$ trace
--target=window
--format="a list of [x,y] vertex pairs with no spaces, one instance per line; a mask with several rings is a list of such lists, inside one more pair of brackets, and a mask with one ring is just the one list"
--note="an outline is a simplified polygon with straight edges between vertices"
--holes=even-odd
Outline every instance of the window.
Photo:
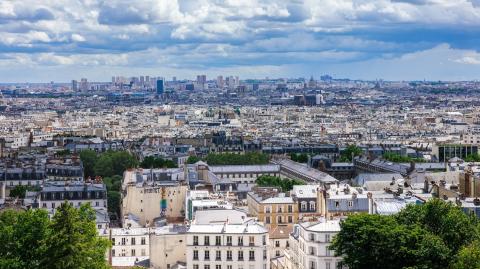
[[238,246],[243,246],[243,237],[238,237]]
[[131,240],[131,245],[135,245],[136,244],[135,239],[135,238],[134,236]]
[[271,213],[271,211],[270,206],[266,206],[265,209],[265,213]]
[[293,217],[292,216],[288,216],[288,223],[293,223]]
[[141,245],[146,245],[146,241],[145,237],[142,237],[141,240]]
[[325,234],[325,242],[330,242],[330,234]]
[[193,269],[199,269],[199,265],[197,264],[193,264]]
[[115,238],[112,238],[111,242],[112,240],[112,246],[115,246]]
[[115,255],[115,249],[112,249],[111,254],[112,252],[112,257],[116,256]]
[[221,265],[216,265],[215,268],[217,269],[221,269]]
[[292,205],[288,205],[288,213],[292,213],[293,211],[293,206]]
[[276,250],[275,255],[277,257],[281,256],[280,255],[280,251],[278,250]]
[[216,238],[216,246],[220,246],[221,244],[221,236],[216,236],[215,240]]
[[226,242],[227,246],[232,246],[232,236],[227,236],[227,244]]
[[283,206],[277,206],[277,211],[278,213],[282,213],[283,209]]
[[238,251],[238,259],[239,261],[243,261],[244,260],[243,251]]
[[316,269],[316,262],[314,261],[310,261],[309,269]]
[[330,255],[330,250],[328,246],[326,246],[326,255],[327,257],[332,255]]
[[210,269],[210,265],[204,265],[204,269]]
[[289,248],[289,241],[286,241],[286,248]]
[[193,253],[193,260],[198,260],[198,250],[194,250]]
[[249,261],[254,261],[255,259],[255,253],[252,249],[250,252],[249,250]]
[[311,241],[315,241],[315,234],[314,233],[310,233],[309,236],[309,240]]
[[265,248],[263,251],[263,259],[266,260],[267,258],[267,251]]
[[335,201],[335,207],[338,208],[339,208],[340,204],[339,206],[339,201]]
[[325,264],[325,268],[327,269],[331,269],[331,265],[330,261],[326,261]]
[[270,224],[270,216],[266,216],[265,218],[265,222],[266,224]]
[[197,246],[198,244],[198,236],[194,236],[193,239],[193,245]]
[[131,256],[135,256],[136,253],[135,249],[131,249]]
[[227,269],[232,269],[232,265],[227,265]]
[[210,244],[209,236],[205,236],[204,239],[204,244],[205,246],[209,246]]
[[276,240],[275,243],[275,247],[280,247],[280,241]]
[[142,256],[146,256],[146,250],[145,249],[141,249],[141,254]]
[[349,207],[353,207],[353,201],[348,201],[348,205]]
[[232,260],[232,252],[233,251],[229,250],[227,252],[227,260],[230,261]]
[[121,243],[123,245],[127,244],[126,243],[126,238],[122,238]]
[[314,247],[309,247],[309,254],[312,255],[317,255],[315,254],[316,250]]
[[249,246],[254,246],[255,244],[255,237],[253,236],[249,236]]
[[277,221],[278,224],[281,224],[282,222],[282,216],[278,216]]
[[315,211],[316,209],[316,203],[313,201],[311,201],[310,204],[310,211]]
[[221,252],[222,251],[218,250],[216,252],[216,259],[217,261],[221,260]]
[[302,201],[301,204],[301,211],[306,211],[307,209],[307,202],[306,201]]
[[204,260],[210,260],[209,250],[205,250],[204,255]]
[[266,243],[266,237],[267,236],[263,235],[262,239],[262,243],[265,247]]

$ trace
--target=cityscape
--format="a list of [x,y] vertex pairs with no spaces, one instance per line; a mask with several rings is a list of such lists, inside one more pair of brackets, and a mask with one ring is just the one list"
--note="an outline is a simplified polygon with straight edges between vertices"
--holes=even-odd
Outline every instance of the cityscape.
[[480,269],[480,51],[476,27],[480,26],[480,3],[476,1],[408,0],[350,1],[219,1],[66,1],[62,2],[0,1],[0,63],[0,265],[0,269],[47,268],[59,269],[90,268],[219,269]]

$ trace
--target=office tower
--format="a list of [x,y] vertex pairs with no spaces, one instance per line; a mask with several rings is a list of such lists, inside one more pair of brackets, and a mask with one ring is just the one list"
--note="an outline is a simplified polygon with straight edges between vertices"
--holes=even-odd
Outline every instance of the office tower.
[[224,83],[223,76],[217,76],[217,80],[216,84],[217,82],[217,86],[218,88],[222,88],[224,87]]
[[185,89],[188,91],[193,91],[194,89],[194,84],[192,83],[187,84],[185,85]]
[[81,78],[80,86],[80,90],[85,91],[89,90],[88,89],[88,80],[85,78]]
[[115,76],[112,76],[112,82],[111,80],[112,84],[114,84],[116,83],[116,79]]
[[156,91],[157,95],[160,95],[164,93],[164,82],[163,78],[159,78],[161,79],[157,79],[156,84]]
[[145,84],[145,77],[144,76],[140,76],[140,86],[144,86]]
[[174,82],[178,81],[177,80],[176,76],[173,76],[172,81]]
[[73,91],[77,91],[78,89],[78,84],[77,80],[72,80],[72,86],[71,87]]
[[206,80],[206,75],[197,75],[197,83],[201,85],[204,85],[205,84],[207,79]]

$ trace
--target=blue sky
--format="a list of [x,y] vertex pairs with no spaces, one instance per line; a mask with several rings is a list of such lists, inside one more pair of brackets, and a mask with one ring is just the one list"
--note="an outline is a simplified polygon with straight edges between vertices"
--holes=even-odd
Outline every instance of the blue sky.
[[112,75],[134,76],[145,75],[185,78],[193,78],[198,74],[205,74],[209,77],[220,75],[238,75],[242,78],[283,77],[319,77],[322,73],[344,78],[403,80],[461,80],[480,79],[480,0],[243,0],[68,0],[2,0],[0,6],[0,82],[15,82],[66,81],[83,77],[98,81],[108,81]]

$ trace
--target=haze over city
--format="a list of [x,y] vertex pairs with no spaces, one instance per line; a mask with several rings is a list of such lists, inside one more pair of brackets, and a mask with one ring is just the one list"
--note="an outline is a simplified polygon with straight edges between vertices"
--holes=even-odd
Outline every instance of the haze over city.
[[90,0],[38,1],[33,0],[13,1],[0,1],[0,82],[67,82],[73,79],[72,74],[95,81],[109,81],[110,76],[117,74],[124,75],[158,74],[167,77],[194,78],[195,74],[204,73],[211,77],[222,73],[251,78],[276,77],[307,77],[328,73],[336,77],[356,79],[413,80],[476,80],[480,71],[480,3],[476,0],[361,0],[312,0],[300,1],[248,0],[237,1],[187,0],[95,1]]

